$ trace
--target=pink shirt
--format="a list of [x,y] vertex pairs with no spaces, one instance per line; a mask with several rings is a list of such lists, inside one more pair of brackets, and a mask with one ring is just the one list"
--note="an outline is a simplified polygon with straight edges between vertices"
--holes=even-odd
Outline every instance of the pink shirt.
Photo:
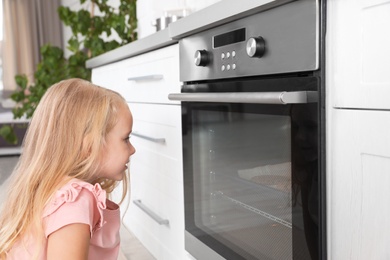
[[[82,223],[90,226],[91,236],[88,259],[93,260],[100,259],[111,260],[116,260],[119,254],[120,242],[119,232],[120,224],[120,217],[119,206],[106,198],[106,193],[98,183],[94,185],[77,179],[74,179],[57,191],[50,203],[46,207],[43,214],[43,219],[45,226],[45,239],[43,247],[44,251],[41,255],[39,259],[46,260],[46,255],[47,237],[52,233],[61,228],[69,224],[76,223]],[[31,259],[38,242],[35,237],[31,234],[26,236],[20,241],[15,244],[8,254],[7,259],[23,260]]]

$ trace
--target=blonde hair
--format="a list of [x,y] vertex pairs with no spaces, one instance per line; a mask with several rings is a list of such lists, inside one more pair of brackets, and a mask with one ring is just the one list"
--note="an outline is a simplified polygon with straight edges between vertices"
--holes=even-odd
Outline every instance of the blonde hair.
[[[0,218],[0,259],[5,259],[7,251],[28,231],[34,230],[43,240],[42,211],[54,192],[72,178],[80,179],[94,184],[98,182],[109,195],[116,186],[118,182],[105,179],[96,179],[101,150],[105,144],[105,137],[116,124],[118,110],[123,106],[127,106],[126,102],[118,93],[95,85],[87,81],[79,79],[68,79],[60,82],[50,87],[42,98],[34,113],[23,142],[23,151],[18,163],[14,170],[10,181],[7,199],[4,203]],[[122,202],[127,193],[129,176],[125,174],[122,182],[123,186]]]

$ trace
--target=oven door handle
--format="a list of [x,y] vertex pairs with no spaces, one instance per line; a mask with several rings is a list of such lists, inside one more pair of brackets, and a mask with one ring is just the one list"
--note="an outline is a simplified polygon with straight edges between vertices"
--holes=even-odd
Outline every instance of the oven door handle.
[[236,103],[246,103],[269,104],[289,104],[306,103],[317,102],[317,91],[297,91],[293,92],[256,92],[222,93],[172,93],[168,95],[169,100],[185,101],[196,102],[213,102]]

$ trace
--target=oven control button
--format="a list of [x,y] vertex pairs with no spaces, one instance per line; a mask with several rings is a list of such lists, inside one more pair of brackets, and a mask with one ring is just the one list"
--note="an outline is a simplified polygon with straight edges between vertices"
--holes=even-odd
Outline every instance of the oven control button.
[[195,65],[198,66],[206,66],[209,62],[209,55],[207,51],[205,50],[197,50],[195,53]]
[[223,52],[221,55],[221,59],[224,59],[225,58],[225,54]]
[[225,69],[225,65],[222,65],[221,68],[222,71],[226,70]]
[[227,70],[231,70],[229,69],[231,68],[229,64],[228,64],[226,68]]
[[232,64],[232,69],[235,70],[236,68],[236,64]]
[[230,58],[230,52],[227,52],[226,55],[227,58]]
[[248,56],[253,57],[251,58],[255,57],[259,58],[262,57],[265,52],[265,43],[264,39],[260,36],[258,37],[252,37],[248,40],[246,45],[246,49]]
[[236,52],[234,51],[232,51],[232,55],[231,53],[232,57],[234,57],[236,56]]

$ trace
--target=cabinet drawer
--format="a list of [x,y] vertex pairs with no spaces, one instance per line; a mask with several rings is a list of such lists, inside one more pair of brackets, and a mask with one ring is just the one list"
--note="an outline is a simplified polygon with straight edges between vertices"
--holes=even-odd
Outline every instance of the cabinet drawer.
[[181,110],[180,106],[172,105],[173,106],[152,104],[140,104],[130,103],[129,105],[133,115],[133,130],[131,140],[136,149],[141,145],[144,149],[153,151],[155,153],[177,160],[181,160],[181,114]]
[[[146,184],[143,190],[154,189],[167,195],[168,197],[182,201],[183,185],[182,164],[180,160],[173,159],[145,148],[141,146],[137,148],[137,152],[132,156],[130,166],[131,183],[141,182]],[[160,198],[154,198],[159,202]]]
[[[182,202],[168,197],[163,193],[152,189],[137,189],[137,186],[141,187],[142,185],[136,185],[134,182],[132,185],[132,194],[131,203],[127,214],[123,220],[125,225],[131,230],[150,252],[158,259],[166,259],[179,260],[183,259],[184,251],[184,206]],[[149,210],[164,220],[168,220],[170,222],[166,225],[157,223],[150,215],[133,202],[135,201],[139,201]]]
[[168,93],[180,92],[178,47],[177,44],[134,57],[92,70],[92,81],[96,84],[116,91],[123,95],[128,102],[141,102],[154,103],[177,104],[180,102],[168,100]]

